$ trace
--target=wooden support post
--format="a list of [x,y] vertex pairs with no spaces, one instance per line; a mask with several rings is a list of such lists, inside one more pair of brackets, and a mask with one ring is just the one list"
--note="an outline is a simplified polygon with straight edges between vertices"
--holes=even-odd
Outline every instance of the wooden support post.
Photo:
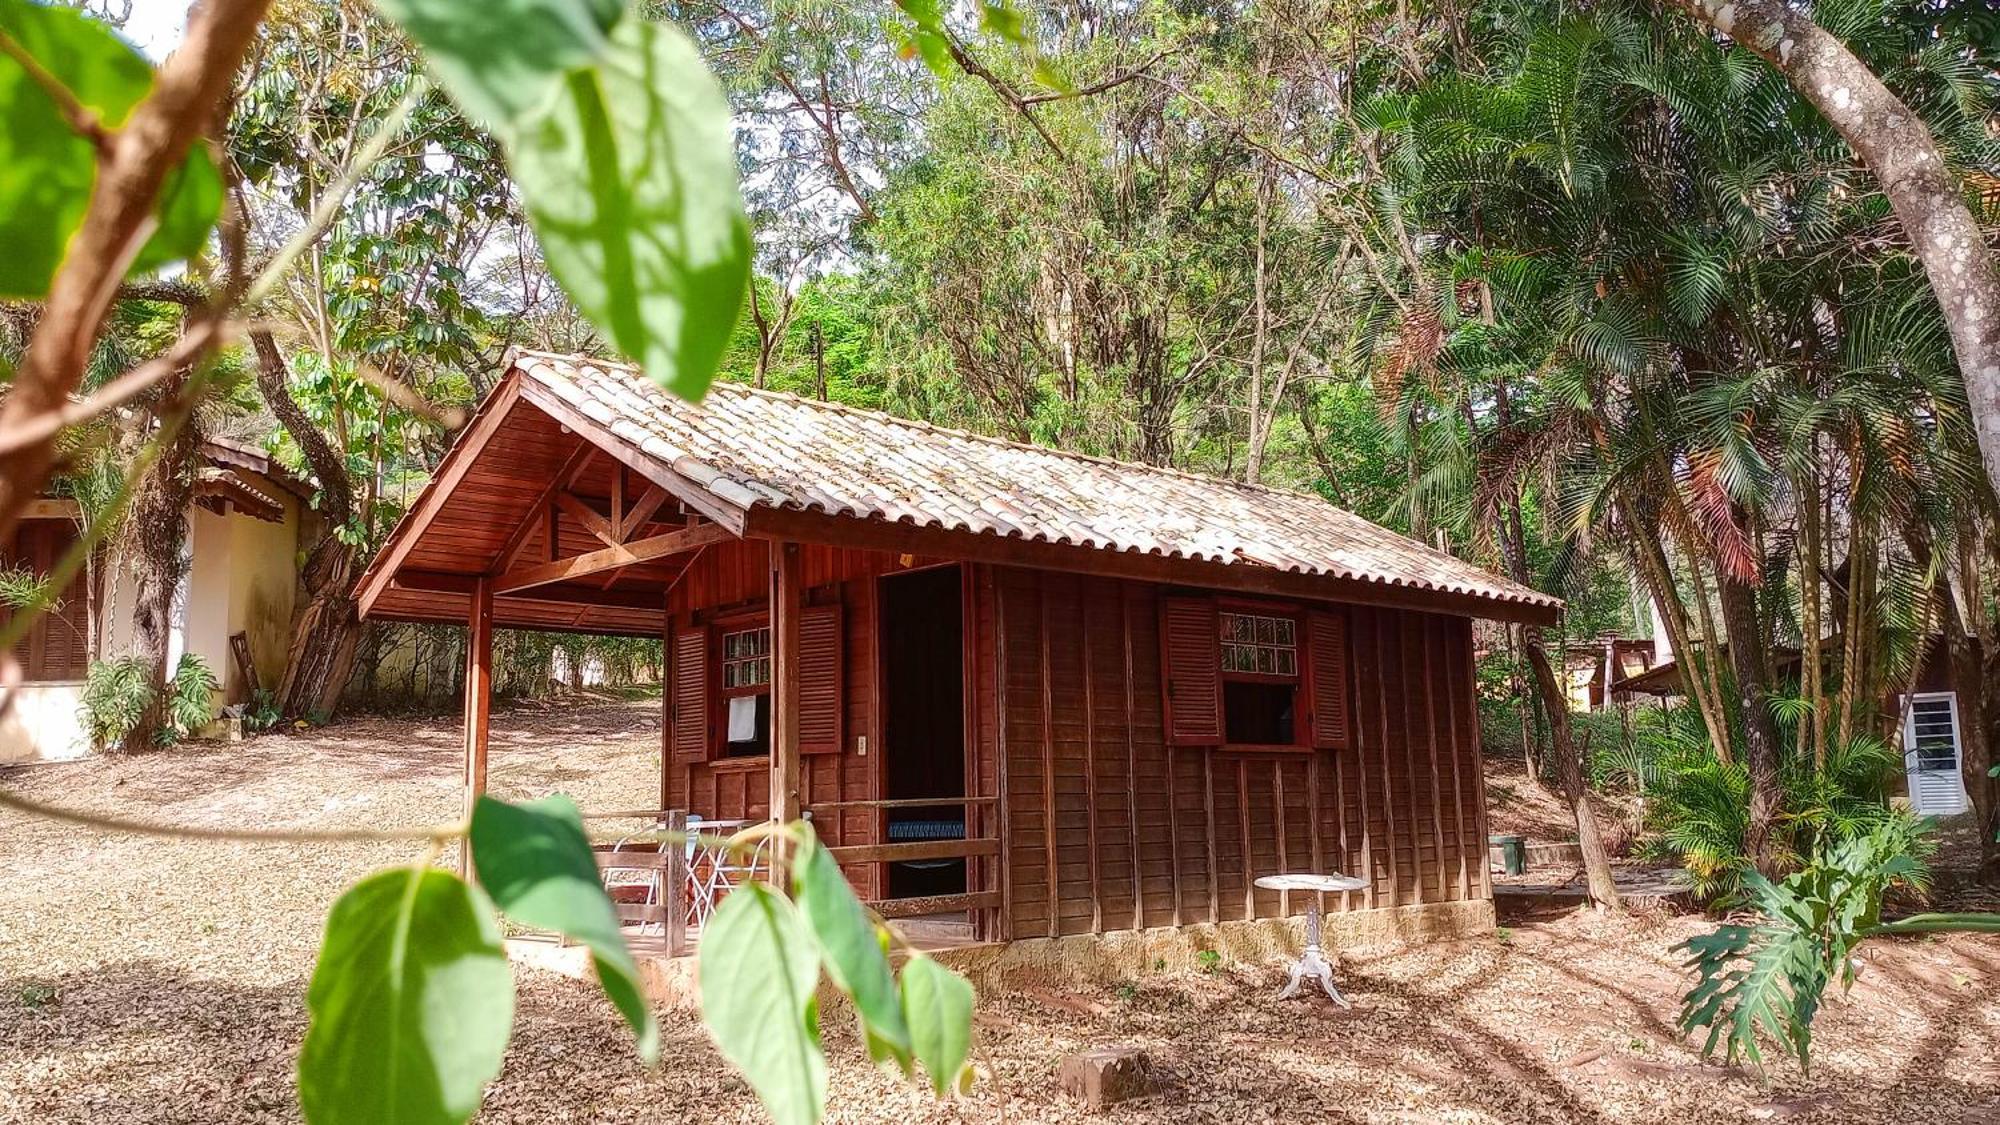
[[[464,814],[469,819],[477,800],[486,790],[488,741],[492,684],[491,673],[493,598],[490,579],[482,575],[476,579],[469,605],[464,684]],[[458,870],[463,874],[469,871],[469,846],[461,845]]]
[[687,857],[688,849],[682,838],[687,830],[687,812],[682,809],[670,809],[667,813],[663,826],[667,837],[660,842],[661,850],[668,853],[666,865],[662,873],[661,899],[665,914],[664,928],[668,957],[680,957],[686,952],[686,918],[689,876]]
[[801,814],[800,776],[801,772],[798,718],[800,703],[800,620],[803,604],[799,546],[793,542],[773,541],[770,546],[771,574],[771,619],[773,655],[771,717],[770,816],[782,824],[797,820]]

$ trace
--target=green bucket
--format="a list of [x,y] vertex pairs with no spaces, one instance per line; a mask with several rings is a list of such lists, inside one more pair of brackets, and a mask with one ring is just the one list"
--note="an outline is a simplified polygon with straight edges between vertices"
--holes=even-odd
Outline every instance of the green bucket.
[[1525,838],[1515,835],[1490,835],[1489,840],[1489,847],[1499,849],[1503,871],[1509,875],[1523,875],[1526,869],[1525,846]]

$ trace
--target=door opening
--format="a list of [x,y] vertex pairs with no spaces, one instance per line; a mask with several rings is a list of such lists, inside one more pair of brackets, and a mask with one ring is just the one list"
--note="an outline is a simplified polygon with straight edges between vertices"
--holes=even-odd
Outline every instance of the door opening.
[[[883,797],[892,800],[966,796],[963,660],[964,629],[960,567],[945,566],[884,577],[879,584],[883,729]],[[960,804],[898,806],[885,810],[885,840],[891,844],[966,839],[966,808]],[[967,889],[966,859],[950,858],[888,863],[885,882],[891,898],[965,893]]]

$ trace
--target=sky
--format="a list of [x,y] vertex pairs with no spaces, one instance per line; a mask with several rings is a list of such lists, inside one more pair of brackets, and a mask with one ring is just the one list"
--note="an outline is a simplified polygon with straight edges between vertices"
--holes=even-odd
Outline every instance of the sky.
[[124,33],[137,47],[157,62],[165,57],[180,41],[190,0],[132,0],[130,15],[124,26]]

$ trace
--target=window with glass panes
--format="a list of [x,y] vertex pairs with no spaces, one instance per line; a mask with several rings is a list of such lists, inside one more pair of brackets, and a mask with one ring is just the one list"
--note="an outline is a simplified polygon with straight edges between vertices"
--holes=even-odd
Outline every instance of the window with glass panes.
[[725,632],[721,635],[720,691],[724,701],[724,730],[723,755],[733,757],[768,755],[770,742],[771,632],[768,625]]
[[1228,743],[1249,746],[1288,746],[1300,743],[1298,708],[1299,686],[1299,629],[1297,619],[1288,615],[1223,610],[1218,616],[1225,733]]

